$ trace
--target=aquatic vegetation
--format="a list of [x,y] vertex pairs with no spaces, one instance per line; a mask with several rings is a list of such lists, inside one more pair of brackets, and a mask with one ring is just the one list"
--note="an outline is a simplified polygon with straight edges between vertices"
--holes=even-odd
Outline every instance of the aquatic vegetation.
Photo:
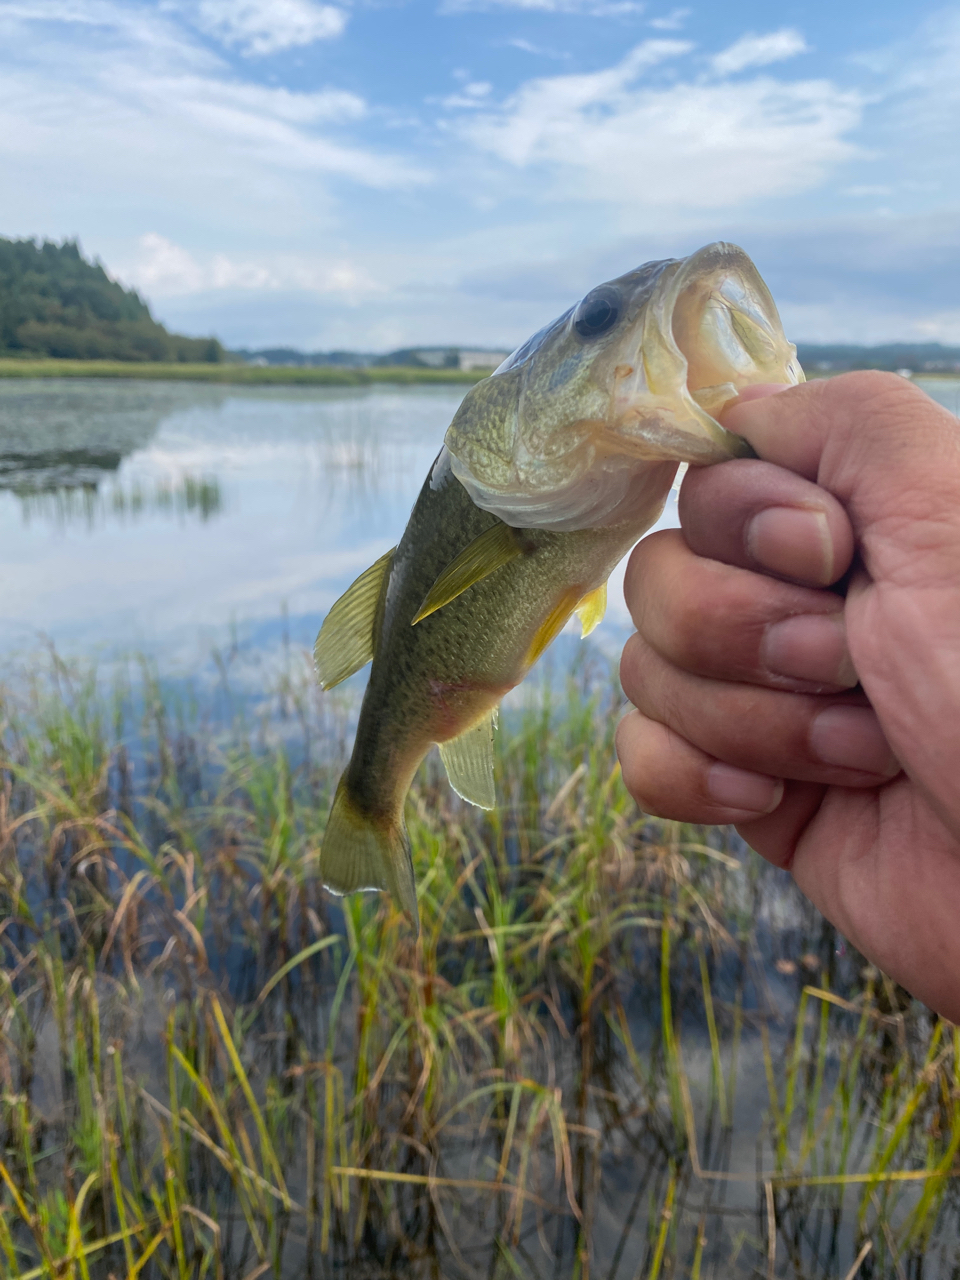
[[620,696],[606,665],[587,650],[569,677],[555,671],[506,709],[496,762],[499,808],[485,814],[460,802],[428,759],[406,806],[420,893],[421,937],[415,941],[390,901],[369,894],[338,902],[321,893],[315,874],[321,826],[356,711],[350,694],[317,692],[305,658],[292,657],[266,704],[217,719],[210,698],[160,683],[146,666],[105,678],[54,659],[2,693],[0,773],[0,1264],[10,1276],[33,1277],[476,1276],[496,1277],[837,1276],[952,1276],[957,1266],[960,1031],[933,1017],[850,951],[777,872],[748,853],[730,832],[651,821],[637,812],[618,779],[611,742]]
[[229,363],[190,363],[124,361],[107,359],[0,359],[0,378],[66,378],[204,382],[230,384],[280,385],[359,386],[375,384],[475,383],[488,376],[489,370],[435,369],[404,365],[400,366],[259,366]]
[[144,515],[169,515],[179,519],[193,515],[205,522],[220,511],[222,504],[221,486],[215,476],[197,476],[187,473],[174,480],[166,479],[148,486],[135,481],[127,490],[116,483],[105,492],[93,484],[47,487],[18,487],[15,491],[19,499],[24,521],[48,520],[61,527],[73,523],[83,523],[90,528],[111,518],[121,521],[133,521]]

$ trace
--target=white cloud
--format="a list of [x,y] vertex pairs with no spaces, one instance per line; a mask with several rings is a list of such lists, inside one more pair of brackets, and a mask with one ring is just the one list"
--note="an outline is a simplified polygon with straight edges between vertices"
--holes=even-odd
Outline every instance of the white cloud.
[[253,261],[219,253],[200,258],[158,233],[152,232],[139,238],[137,257],[120,274],[125,281],[152,297],[167,298],[204,292],[233,290],[274,292],[296,290],[323,295],[336,295],[349,301],[381,292],[383,288],[369,274],[348,260],[319,261],[287,255],[275,255],[269,262]]
[[[356,94],[336,89],[302,92],[243,80],[174,21],[173,11],[151,12],[118,0],[35,0],[30,5],[0,0],[0,164],[16,155],[36,172],[48,165],[56,180],[35,182],[17,192],[17,200],[61,205],[71,186],[87,189],[93,173],[100,188],[101,221],[118,202],[178,204],[181,216],[204,215],[230,201],[232,219],[272,205],[275,221],[278,198],[290,208],[292,192],[277,184],[304,175],[339,175],[378,190],[409,186],[426,180],[424,171],[396,155],[361,147],[333,131],[365,116],[367,104]],[[316,189],[311,200],[322,209],[326,193]],[[51,225],[33,214],[33,225]],[[17,206],[8,200],[8,216]]]
[[798,192],[819,183],[833,166],[857,153],[844,136],[860,121],[860,97],[822,80],[782,84],[768,77],[729,83],[684,82],[646,86],[642,74],[655,65],[691,50],[686,42],[655,40],[639,45],[616,66],[591,74],[548,77],[529,81],[496,112],[484,112],[460,123],[460,132],[480,148],[518,168],[541,167],[553,174],[553,196],[640,207],[684,206],[689,210],[741,205],[754,199]]
[[485,101],[491,93],[492,85],[487,82],[471,82],[463,85],[459,92],[444,99],[442,105],[448,108],[456,108],[475,109],[485,105]]
[[638,15],[644,11],[645,5],[639,0],[443,0],[438,11],[442,14],[452,14],[471,11],[486,11],[506,8],[530,12],[574,14],[597,17],[621,17]]
[[192,19],[200,30],[228,45],[236,46],[249,55],[266,55],[338,36],[346,26],[347,16],[343,10],[330,5],[314,3],[310,0],[199,0],[192,12]]
[[657,30],[672,31],[681,29],[692,11],[688,8],[676,8],[668,14],[650,20],[650,26]]
[[763,66],[787,59],[809,50],[803,35],[794,29],[785,28],[778,31],[762,35],[747,34],[726,49],[714,56],[711,61],[712,68],[718,75],[729,75],[751,67]]
[[565,60],[571,57],[570,52],[563,52],[537,45],[523,38],[510,38],[505,43],[509,46],[534,55],[555,59]]
[[854,197],[885,197],[894,194],[894,188],[888,185],[876,184],[863,184],[859,185],[855,185],[845,188],[843,194]]
[[915,333],[921,340],[932,341],[939,341],[948,345],[960,343],[960,308],[941,312],[913,322],[912,327]]

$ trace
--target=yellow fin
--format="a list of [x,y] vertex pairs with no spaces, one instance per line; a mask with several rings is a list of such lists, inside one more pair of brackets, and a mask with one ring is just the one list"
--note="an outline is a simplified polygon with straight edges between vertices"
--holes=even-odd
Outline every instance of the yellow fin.
[[526,654],[525,663],[528,667],[533,665],[564,627],[579,599],[579,588],[573,588],[566,591],[557,604],[538,629],[533,638]]
[[409,841],[401,816],[395,823],[380,821],[361,811],[351,797],[344,781],[341,777],[322,841],[319,865],[320,877],[325,887],[339,895],[360,891],[388,890],[400,908],[406,912],[418,933],[419,927],[416,887]]
[[516,531],[510,526],[499,522],[472,541],[437,578],[423,602],[412,624],[416,624],[457,597],[470,587],[498,569],[524,553],[518,542]]
[[324,620],[315,644],[314,657],[321,687],[326,690],[332,688],[365,665],[374,657],[374,624],[380,593],[394,553],[395,547],[365,570],[333,605]]
[[459,736],[440,745],[439,750],[451,786],[466,801],[488,811],[496,806],[493,745],[497,714],[495,709]]
[[583,596],[577,605],[575,611],[581,622],[581,638],[587,637],[601,621],[605,613],[607,602],[607,585],[605,581],[594,590]]

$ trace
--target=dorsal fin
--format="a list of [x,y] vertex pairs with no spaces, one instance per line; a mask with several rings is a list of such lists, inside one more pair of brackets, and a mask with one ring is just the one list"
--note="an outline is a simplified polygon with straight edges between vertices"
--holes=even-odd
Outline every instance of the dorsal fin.
[[605,581],[598,587],[584,596],[576,606],[575,611],[580,620],[582,629],[581,638],[587,637],[601,621],[605,613],[607,601],[607,585]]
[[524,553],[516,530],[502,522],[498,522],[471,542],[441,573],[429,591],[412,623],[416,624],[457,597],[474,584]]
[[451,786],[464,799],[480,808],[489,810],[495,807],[494,767],[493,744],[497,713],[495,709],[457,737],[440,745],[439,750]]
[[321,687],[326,690],[331,689],[370,661],[374,655],[374,640],[373,631],[378,601],[395,549],[393,548],[362,573],[330,609],[320,629],[314,649],[314,657]]

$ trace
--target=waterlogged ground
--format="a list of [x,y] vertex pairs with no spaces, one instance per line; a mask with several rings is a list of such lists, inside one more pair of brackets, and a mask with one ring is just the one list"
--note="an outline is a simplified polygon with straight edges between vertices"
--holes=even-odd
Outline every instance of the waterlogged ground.
[[[327,392],[40,384],[0,387],[0,593],[10,605],[0,626],[8,677],[0,709],[0,1250],[10,1276],[287,1277],[748,1277],[951,1277],[957,1274],[960,1036],[867,966],[792,890],[727,832],[651,822],[636,812],[613,769],[612,732],[620,701],[602,648],[559,647],[546,680],[515,699],[497,747],[499,809],[489,817],[461,804],[429,765],[408,806],[424,923],[419,942],[383,900],[329,901],[312,875],[328,799],[349,740],[353,693],[319,694],[305,653],[325,609],[354,575],[393,542],[459,396],[442,389]],[[70,658],[32,656],[41,630]],[[625,621],[613,616],[604,643],[615,651]],[[948,405],[958,384],[929,384]]]

